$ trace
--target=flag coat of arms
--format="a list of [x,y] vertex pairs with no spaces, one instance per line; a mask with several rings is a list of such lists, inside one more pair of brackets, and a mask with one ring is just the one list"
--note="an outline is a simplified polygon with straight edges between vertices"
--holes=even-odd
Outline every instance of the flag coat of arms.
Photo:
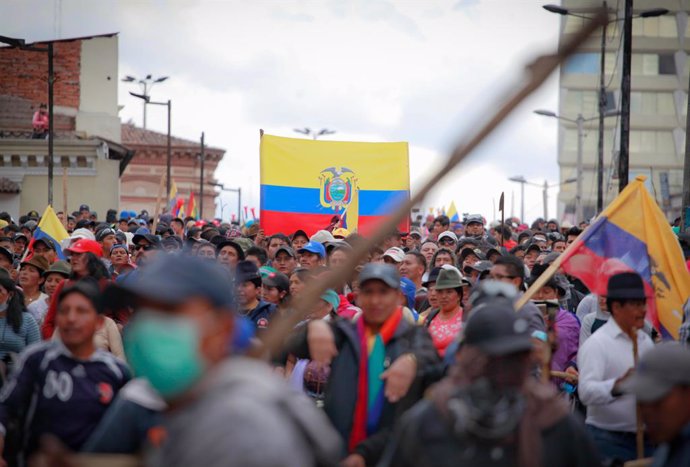
[[647,318],[665,339],[677,339],[683,314],[683,304],[690,296],[690,278],[679,243],[664,214],[644,186],[645,176],[639,176],[626,187],[619,195],[579,237],[564,254],[561,266],[565,272],[580,279],[594,294],[605,295],[609,277],[620,272],[633,271],[641,275],[648,296]]
[[[399,204],[409,199],[409,160],[407,143],[375,143],[320,141],[279,137],[264,134],[261,139],[261,204],[260,223],[267,236],[279,232],[290,234],[298,229],[304,229],[310,235],[329,226],[334,216],[340,216],[342,227],[365,235],[373,230],[386,215],[392,214]],[[409,231],[409,218],[398,227],[403,232]]]

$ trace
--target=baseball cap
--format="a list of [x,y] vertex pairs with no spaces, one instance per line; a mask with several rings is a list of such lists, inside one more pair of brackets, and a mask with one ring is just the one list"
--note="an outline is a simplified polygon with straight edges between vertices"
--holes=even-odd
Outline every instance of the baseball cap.
[[284,252],[290,256],[290,257],[295,258],[296,254],[294,250],[291,247],[284,245],[277,249],[275,255],[277,256],[279,252]]
[[106,237],[110,235],[116,235],[117,232],[114,229],[110,228],[104,228],[97,232],[96,236],[96,240],[100,242],[101,241]]
[[472,223],[479,223],[484,226],[484,221],[483,217],[479,214],[471,214],[473,215],[468,215],[463,224],[468,225]]
[[47,248],[52,250],[56,250],[54,243],[50,240],[46,238],[39,238],[34,240],[34,248],[36,244],[36,243],[40,242],[44,244]]
[[78,240],[66,249],[67,252],[74,253],[92,253],[99,257],[103,256],[102,255],[102,248],[100,244],[94,240],[83,238]]
[[493,267],[493,262],[485,260],[481,260],[471,265],[466,265],[463,269],[464,273],[469,273],[473,270],[482,273],[488,271]]
[[442,239],[447,238],[448,238],[452,239],[454,243],[458,243],[458,238],[456,234],[453,232],[449,231],[445,231],[439,235],[437,241],[440,243]]
[[418,229],[420,228],[412,228],[409,234],[409,236],[415,236],[421,239],[423,237],[421,231]]
[[80,212],[83,211],[90,211],[89,205],[83,204],[81,206],[80,204],[79,210]]
[[341,237],[339,238],[344,238],[349,237],[350,233],[347,229],[343,228],[338,228],[333,231],[333,237],[336,238]]
[[289,279],[286,275],[280,272],[276,271],[272,271],[262,278],[262,282],[264,286],[271,287],[275,287],[282,291],[289,291],[290,284]]
[[4,247],[0,247],[0,255],[4,256],[8,259],[10,263],[13,262],[14,258],[14,256],[12,252],[6,248]]
[[322,258],[326,258],[326,252],[325,248],[323,244],[317,241],[312,240],[305,244],[299,251],[300,255],[304,252],[308,252],[312,253],[317,254]]
[[405,253],[401,248],[397,247],[392,247],[387,250],[386,251],[383,256],[385,257],[387,256],[394,260],[397,264],[403,261],[405,257]]
[[676,386],[690,386],[690,350],[677,342],[664,342],[656,346],[641,357],[635,372],[627,379],[620,383],[620,387],[623,392],[634,394],[639,402],[655,402],[666,396],[671,389]]
[[252,262],[247,260],[242,260],[244,261],[239,261],[236,267],[236,283],[239,284],[249,281],[257,280],[257,279],[261,280],[261,275],[259,269],[256,264]]
[[327,243],[333,242],[336,240],[331,232],[324,230],[320,230],[313,235],[310,239],[310,242]]
[[471,314],[466,324],[464,334],[464,344],[475,346],[484,353],[490,356],[501,356],[528,351],[533,347],[528,330],[530,325],[522,318],[518,317],[514,309],[509,303],[501,301],[487,303]]
[[167,304],[179,304],[191,298],[200,297],[209,300],[215,307],[234,309],[234,296],[232,287],[228,286],[227,271],[216,263],[196,257],[183,255],[160,255],[144,268],[137,270],[137,274],[131,278],[126,278],[110,286],[104,291],[102,303],[113,309],[130,306],[139,298],[143,298]]
[[302,237],[307,239],[308,241],[309,239],[309,237],[304,230],[298,229],[291,237],[292,241],[293,240],[298,237]]
[[387,264],[375,263],[368,263],[363,268],[359,276],[359,282],[361,287],[366,282],[372,280],[377,280],[381,281],[390,287],[398,290],[400,286],[400,277],[396,267]]
[[[156,235],[149,233],[136,233],[133,237],[132,241],[136,245],[142,240],[146,240],[149,244],[155,247],[159,247],[161,243],[160,238]],[[138,232],[143,229],[139,229]]]
[[338,294],[332,289],[326,289],[323,293],[320,298],[332,306],[333,310],[337,311],[340,304],[340,298]]

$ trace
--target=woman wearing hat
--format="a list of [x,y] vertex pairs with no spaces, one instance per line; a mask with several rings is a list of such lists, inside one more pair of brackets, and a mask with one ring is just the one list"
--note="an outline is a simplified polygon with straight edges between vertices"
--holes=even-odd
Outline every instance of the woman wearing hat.
[[39,327],[41,326],[50,304],[51,298],[62,281],[68,278],[71,272],[71,266],[65,261],[57,261],[51,265],[49,269],[43,273],[43,289],[45,298],[33,302],[27,307],[27,311],[34,317]]
[[435,286],[439,309],[430,312],[424,324],[428,329],[435,347],[441,357],[445,356],[446,349],[455,339],[462,329],[463,321],[463,310],[461,305],[463,296],[463,288],[467,283],[456,268],[447,267],[442,269],[439,273]]
[[24,297],[24,305],[27,307],[34,302],[45,300],[48,296],[41,291],[41,286],[44,280],[43,277],[44,272],[49,268],[49,261],[43,257],[34,255],[30,260],[22,262],[20,266],[19,279],[18,281],[23,291]]
[[105,265],[101,260],[102,252],[102,246],[94,240],[83,238],[78,240],[65,250],[70,254],[71,273],[69,278],[61,283],[55,292],[41,328],[41,333],[44,339],[50,339],[53,335],[55,328],[55,318],[57,310],[57,305],[55,297],[59,296],[62,289],[74,282],[87,278],[93,278],[98,282],[102,289],[106,286],[111,277]]
[[110,272],[113,278],[114,278],[131,271],[136,268],[136,265],[131,262],[131,257],[127,245],[119,243],[112,246],[110,250],[110,260],[111,264],[110,268]]
[[9,354],[20,354],[27,346],[40,341],[40,332],[35,320],[30,314],[24,312],[24,298],[22,292],[18,289],[13,281],[6,275],[0,273],[0,360],[7,362]]

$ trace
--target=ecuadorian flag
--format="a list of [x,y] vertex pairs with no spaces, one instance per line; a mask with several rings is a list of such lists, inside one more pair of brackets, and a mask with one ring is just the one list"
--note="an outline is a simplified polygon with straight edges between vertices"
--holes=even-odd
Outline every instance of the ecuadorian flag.
[[644,175],[630,183],[563,255],[562,268],[568,273],[582,280],[593,293],[605,296],[609,277],[620,272],[635,271],[642,276],[648,297],[647,318],[665,339],[677,339],[682,317],[683,304],[690,296],[690,275],[687,270],[679,243],[662,211],[644,187]]
[[45,210],[38,225],[33,234],[28,250],[27,259],[33,254],[33,243],[37,240],[44,240],[51,241],[55,247],[58,258],[64,260],[65,256],[62,250],[61,242],[70,236],[50,205]]
[[[409,200],[409,160],[407,143],[376,143],[319,141],[278,137],[264,134],[261,139],[261,206],[260,223],[267,236],[279,232],[289,234],[298,229],[303,229],[310,235],[328,226],[335,215],[339,216],[344,227],[351,231],[366,234],[372,231],[383,217],[392,213],[400,203]],[[398,227],[403,232],[409,231],[409,219]]]

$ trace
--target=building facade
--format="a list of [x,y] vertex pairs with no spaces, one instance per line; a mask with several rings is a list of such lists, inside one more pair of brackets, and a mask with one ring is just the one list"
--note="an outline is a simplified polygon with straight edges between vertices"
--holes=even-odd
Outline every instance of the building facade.
[[[166,206],[165,180],[167,165],[167,135],[135,126],[131,122],[121,126],[121,140],[126,147],[134,151],[134,156],[129,162],[121,178],[120,195],[120,209],[139,211],[145,210],[154,214],[159,195],[161,194],[161,207]],[[172,136],[171,141],[172,162],[171,167],[171,177],[177,188],[178,196],[184,199],[186,207],[191,193],[194,193],[195,201],[198,210],[200,205],[200,161],[201,149],[199,141],[192,141]],[[203,211],[199,214],[211,219],[215,214],[215,199],[217,195],[212,184],[217,182],[214,176],[215,171],[226,151],[217,148],[205,147],[203,202]]]
[[[118,207],[119,195],[119,175],[129,151],[120,144],[120,121],[118,115],[117,88],[118,64],[118,38],[116,34],[52,41],[54,49],[54,158],[53,205],[56,210],[74,211],[84,202],[104,218],[107,209]],[[0,211],[7,211],[15,218],[32,210],[42,211],[48,202],[48,142],[44,139],[32,139],[32,118],[39,105],[48,103],[48,53],[24,50],[8,47],[0,47]],[[47,43],[35,43],[39,47],[45,47]]]
[[[688,20],[690,0],[635,0],[634,14],[654,8],[667,8],[671,13],[660,17],[633,19],[631,82],[631,105],[629,159],[630,163],[629,181],[640,175],[648,176],[646,186],[670,219],[680,215],[682,190],[689,75],[690,27]],[[588,120],[584,125],[582,186],[583,213],[587,220],[595,214],[597,199],[598,105],[601,47],[601,31],[561,67],[559,83],[560,87],[558,115],[574,121],[579,115]],[[610,19],[606,35],[604,79],[608,111],[620,110],[621,93],[623,2],[609,1]],[[620,117],[605,118],[603,179],[604,207],[618,194],[618,153],[620,145]],[[558,158],[561,182],[577,176],[578,131],[575,124],[560,119]],[[576,184],[564,184],[559,195],[559,216],[574,222]],[[564,0],[561,5],[574,13],[586,14],[603,5],[602,0]],[[576,32],[586,20],[572,16],[561,16],[561,41]],[[621,10],[615,12],[616,3]]]

